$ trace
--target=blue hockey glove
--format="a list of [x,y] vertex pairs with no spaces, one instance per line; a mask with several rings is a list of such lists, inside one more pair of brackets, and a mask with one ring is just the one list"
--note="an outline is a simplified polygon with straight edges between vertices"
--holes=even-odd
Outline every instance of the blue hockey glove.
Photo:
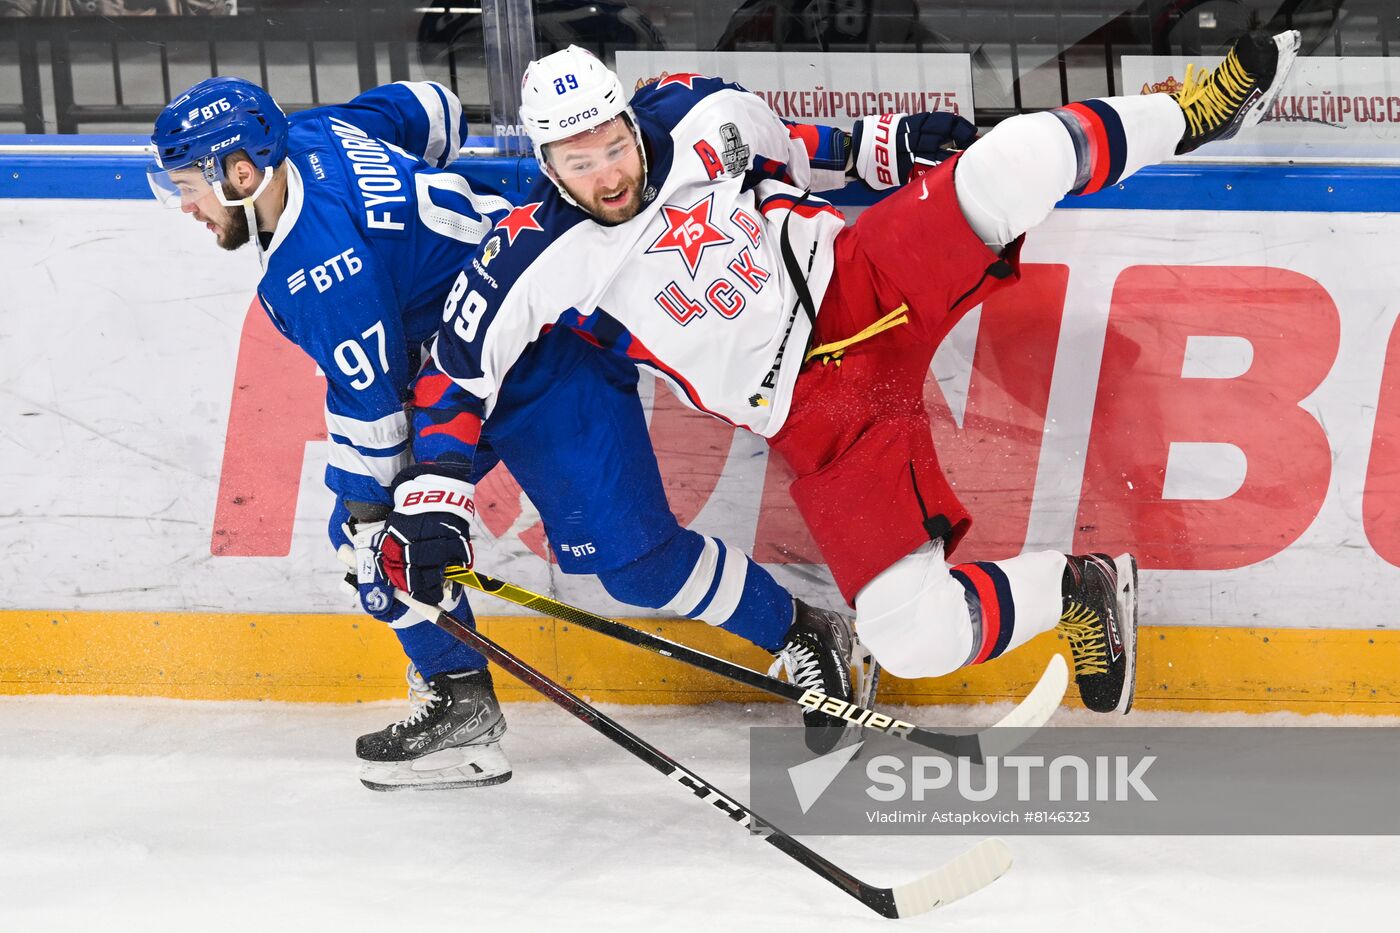
[[403,616],[407,608],[394,597],[393,587],[378,568],[374,543],[385,527],[385,522],[359,522],[352,519],[342,526],[354,549],[355,570],[352,578],[363,610],[371,616],[386,623],[393,623]]
[[406,468],[396,479],[393,487],[394,509],[376,543],[378,569],[391,585],[428,604],[439,605],[444,599],[444,568],[455,563],[470,567],[474,557],[470,539],[470,521],[475,512],[472,484],[461,478],[436,471],[432,463]]
[[851,140],[855,175],[876,191],[906,184],[917,164],[937,164],[949,157],[953,151],[966,148],[978,137],[975,125],[957,115],[941,111],[915,114],[886,114],[866,117],[856,122]]

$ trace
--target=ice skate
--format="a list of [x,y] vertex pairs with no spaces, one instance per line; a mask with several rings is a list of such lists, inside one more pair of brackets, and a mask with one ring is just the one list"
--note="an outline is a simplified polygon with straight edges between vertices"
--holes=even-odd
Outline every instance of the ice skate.
[[[839,613],[809,606],[798,600],[796,604],[795,618],[769,672],[771,676],[783,676],[795,686],[819,691],[829,697],[852,703],[854,699],[851,674],[851,664],[855,641],[851,622]],[[807,746],[815,753],[825,753],[836,747],[848,723],[837,717],[810,709],[803,712]]]
[[1183,89],[1173,95],[1185,113],[1188,129],[1175,151],[1179,155],[1188,153],[1209,142],[1233,138],[1239,131],[1259,123],[1277,97],[1296,57],[1300,44],[1300,32],[1292,30],[1270,37],[1260,34],[1246,35],[1237,41],[1220,64],[1211,72],[1188,64]]
[[1137,566],[1135,558],[1126,554],[1114,560],[1102,553],[1083,556],[1068,556],[1062,585],[1063,611],[1057,629],[1069,641],[1076,680],[1084,706],[1094,711],[1127,713],[1132,706],[1136,668],[1136,606]]
[[414,710],[408,718],[357,739],[356,753],[361,762],[360,780],[368,788],[381,791],[474,787],[503,783],[512,777],[511,767],[498,742],[507,729],[488,670],[440,674],[425,682],[411,664],[408,669],[409,691]]

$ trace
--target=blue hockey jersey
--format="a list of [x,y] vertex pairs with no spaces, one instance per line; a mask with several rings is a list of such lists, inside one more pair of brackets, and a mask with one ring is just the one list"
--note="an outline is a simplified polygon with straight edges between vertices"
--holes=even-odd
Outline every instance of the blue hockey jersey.
[[386,487],[411,459],[409,429],[404,410],[409,385],[418,367],[416,347],[436,333],[445,294],[472,248],[511,205],[496,193],[475,190],[452,166],[468,129],[457,97],[439,84],[402,82],[372,89],[346,104],[313,109],[290,116],[287,203],[269,244],[258,297],[277,328],[317,361],[327,378],[326,419],[330,443],[326,482],[341,500],[390,503]]

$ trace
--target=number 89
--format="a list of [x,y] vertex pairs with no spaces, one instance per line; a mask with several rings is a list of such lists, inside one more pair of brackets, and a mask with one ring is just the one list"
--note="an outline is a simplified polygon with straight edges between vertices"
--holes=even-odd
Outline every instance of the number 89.
[[577,79],[573,74],[569,74],[554,80],[554,86],[556,93],[561,95],[572,89],[577,89],[579,86]]

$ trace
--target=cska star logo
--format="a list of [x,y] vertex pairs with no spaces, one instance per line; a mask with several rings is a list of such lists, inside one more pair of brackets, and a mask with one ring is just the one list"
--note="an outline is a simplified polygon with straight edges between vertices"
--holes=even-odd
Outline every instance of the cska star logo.
[[693,73],[679,73],[675,74],[663,74],[662,78],[656,83],[658,88],[665,87],[672,84],[679,84],[684,86],[690,90],[694,90],[693,83],[695,80],[704,78],[704,75]]
[[689,208],[682,208],[666,205],[662,206],[663,218],[667,227],[647,250],[648,254],[674,250],[682,256],[692,279],[696,276],[703,251],[710,246],[732,243],[733,239],[725,234],[710,222],[714,195],[710,194]]
[[497,229],[506,233],[511,246],[519,234],[525,231],[536,231],[543,232],[543,228],[535,218],[535,213],[541,206],[542,202],[536,202],[513,208],[497,225]]

